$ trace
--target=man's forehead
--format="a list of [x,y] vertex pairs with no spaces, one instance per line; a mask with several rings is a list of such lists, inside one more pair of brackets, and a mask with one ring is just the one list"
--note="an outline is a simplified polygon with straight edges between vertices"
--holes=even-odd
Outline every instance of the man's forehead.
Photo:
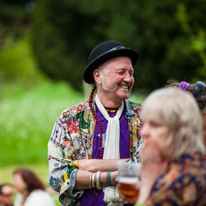
[[99,68],[101,69],[102,68],[108,67],[112,66],[111,67],[115,65],[118,66],[118,64],[121,68],[121,65],[126,65],[133,69],[132,62],[130,58],[125,56],[119,56],[121,57],[116,57],[108,60],[106,61],[101,65],[100,66]]
[[106,61],[106,62],[111,63],[116,62],[114,63],[119,62],[127,62],[132,64],[132,62],[130,58],[126,56],[118,56],[120,57],[115,57]]
[[8,185],[6,185],[2,188],[2,192],[5,193],[13,191],[13,190],[12,186]]

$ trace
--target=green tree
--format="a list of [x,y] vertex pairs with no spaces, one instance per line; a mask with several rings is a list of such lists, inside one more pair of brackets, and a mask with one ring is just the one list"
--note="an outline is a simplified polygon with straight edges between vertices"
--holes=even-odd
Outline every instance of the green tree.
[[29,29],[30,19],[30,15],[32,10],[34,6],[34,2],[33,2],[26,0],[17,0],[19,1],[13,0],[0,0],[0,51],[4,49],[4,45],[9,43],[15,41],[23,36]]
[[[198,69],[205,67],[204,59],[205,49],[200,48],[199,43],[205,39],[204,33],[205,21],[203,21],[206,9],[201,0],[193,2],[192,0],[184,1],[181,5],[178,0],[162,0],[158,1],[148,0],[132,0],[128,1],[124,0],[101,0],[97,1],[91,0],[61,0],[61,2],[54,0],[36,0],[36,7],[33,18],[33,46],[36,57],[41,69],[52,78],[65,80],[70,82],[75,88],[80,89],[82,88],[81,80],[83,71],[87,63],[88,54],[95,45],[105,40],[114,39],[121,41],[127,46],[131,47],[138,51],[140,55],[140,60],[137,65],[135,71],[135,89],[143,88],[149,91],[164,85],[168,79],[173,78],[190,81],[195,78],[202,78],[205,74],[204,69]],[[200,32],[198,41],[191,40],[191,35],[185,32],[183,25],[186,25],[180,17],[186,15],[190,26],[191,19],[191,28],[194,29],[198,26]],[[187,10],[181,9],[181,6]]]
[[[192,50],[197,54],[198,54],[201,60],[201,64],[200,65],[197,69],[197,77],[193,78],[196,79],[199,77],[205,80],[206,72],[206,30],[205,28],[206,24],[202,14],[206,11],[206,7],[203,3],[203,1],[196,2],[195,0],[195,2],[191,2],[191,4],[179,3],[177,9],[177,19],[180,23],[182,28],[185,33],[189,38],[189,43],[191,47]],[[200,3],[202,3],[201,7]]]

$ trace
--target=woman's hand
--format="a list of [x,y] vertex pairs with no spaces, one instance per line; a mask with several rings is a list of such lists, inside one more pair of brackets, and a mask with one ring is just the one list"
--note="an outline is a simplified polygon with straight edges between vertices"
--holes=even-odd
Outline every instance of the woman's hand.
[[165,172],[167,164],[167,161],[163,160],[160,154],[160,151],[156,142],[149,140],[150,141],[146,141],[144,146],[142,150],[141,157],[142,166],[141,171],[141,176],[142,184],[153,184],[156,179],[164,172]]
[[141,150],[141,154],[140,159],[143,165],[144,164],[150,162],[160,163],[162,160],[160,153],[160,151],[156,142],[151,140],[145,140],[144,146]]
[[144,146],[141,152],[141,160],[142,164],[140,178],[141,178],[140,193],[138,200],[138,202],[145,202],[149,195],[152,189],[153,185],[157,178],[165,172],[167,167],[168,162],[162,159],[157,143],[150,140],[146,141]]

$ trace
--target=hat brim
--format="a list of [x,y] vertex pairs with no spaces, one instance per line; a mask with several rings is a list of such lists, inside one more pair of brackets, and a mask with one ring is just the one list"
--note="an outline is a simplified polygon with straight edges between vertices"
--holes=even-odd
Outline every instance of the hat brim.
[[91,62],[88,65],[85,69],[83,76],[84,81],[90,84],[94,83],[93,72],[97,67],[106,61],[113,58],[121,56],[125,56],[130,58],[133,66],[135,65],[139,57],[138,53],[135,51],[131,49],[127,48],[121,48],[123,49],[113,50],[115,51],[110,51],[101,55],[96,58]]

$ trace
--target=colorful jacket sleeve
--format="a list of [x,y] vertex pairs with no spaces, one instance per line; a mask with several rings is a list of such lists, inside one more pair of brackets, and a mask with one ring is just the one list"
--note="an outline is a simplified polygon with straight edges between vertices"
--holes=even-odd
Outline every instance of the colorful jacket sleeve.
[[65,200],[65,196],[66,198],[67,205],[74,205],[74,202],[82,196],[83,192],[79,190],[77,191],[74,190],[75,185],[75,181],[78,167],[78,162],[75,158],[75,141],[78,139],[75,137],[79,136],[78,121],[74,122],[69,117],[72,117],[67,112],[67,118],[65,118],[65,114],[63,112],[56,122],[53,129],[51,137],[48,144],[48,148],[49,170],[49,183],[54,190],[59,191],[60,195],[60,200]]

